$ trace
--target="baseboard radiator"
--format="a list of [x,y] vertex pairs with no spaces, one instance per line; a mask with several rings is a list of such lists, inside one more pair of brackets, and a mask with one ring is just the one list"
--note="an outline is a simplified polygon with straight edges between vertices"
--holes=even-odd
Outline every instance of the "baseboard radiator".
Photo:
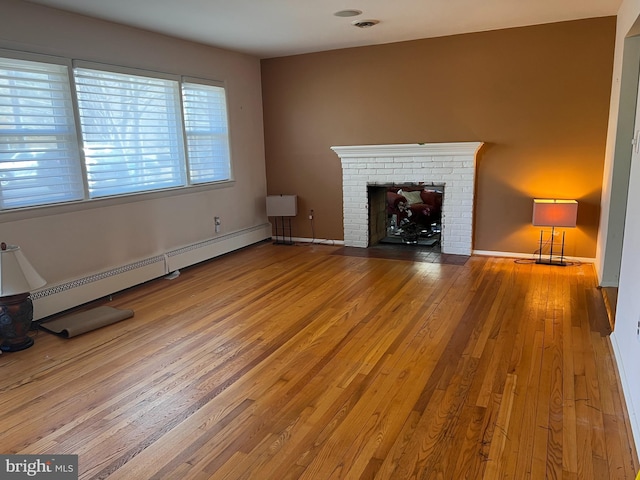
[[34,320],[38,320],[134,286],[166,275],[182,268],[202,262],[272,237],[271,224],[265,224],[223,235],[121,266],[109,270],[42,289],[32,293],[34,308]]

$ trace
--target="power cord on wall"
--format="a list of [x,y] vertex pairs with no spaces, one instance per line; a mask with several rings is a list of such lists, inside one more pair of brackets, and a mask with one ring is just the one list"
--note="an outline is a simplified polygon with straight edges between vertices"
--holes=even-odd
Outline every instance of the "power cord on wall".
[[315,218],[313,209],[311,209],[308,218],[310,222],[310,225],[312,236],[311,242],[307,242],[307,245],[326,245],[335,246],[335,240],[326,240],[318,241],[316,240],[314,220]]

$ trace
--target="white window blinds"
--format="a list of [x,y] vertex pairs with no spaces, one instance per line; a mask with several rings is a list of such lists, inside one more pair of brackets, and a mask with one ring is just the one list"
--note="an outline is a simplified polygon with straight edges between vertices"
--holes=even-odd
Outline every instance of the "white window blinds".
[[0,211],[56,203],[99,198],[231,180],[232,174],[225,88],[222,83],[204,79],[189,79],[173,75],[3,50],[0,59]]
[[224,87],[190,82],[184,82],[182,86],[184,115],[189,163],[190,183],[195,184],[207,182],[229,180],[231,176],[230,165],[229,140],[225,91]]
[[0,208],[5,209],[48,204],[83,199],[82,175],[67,66],[63,65],[0,57]]
[[185,164],[180,109],[179,82],[174,80],[111,72],[86,68],[75,68],[74,72],[84,149],[89,195],[93,198],[126,193],[146,191],[185,185]]

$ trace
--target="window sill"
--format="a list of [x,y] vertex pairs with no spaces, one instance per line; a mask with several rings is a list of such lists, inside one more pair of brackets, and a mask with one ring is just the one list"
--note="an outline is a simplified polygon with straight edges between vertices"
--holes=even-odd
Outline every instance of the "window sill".
[[191,194],[232,187],[235,185],[235,180],[224,181],[192,186],[121,195],[95,199],[22,208],[0,211],[0,223],[5,223],[47,216],[63,214],[86,210],[96,208],[100,208],[176,196],[181,195]]

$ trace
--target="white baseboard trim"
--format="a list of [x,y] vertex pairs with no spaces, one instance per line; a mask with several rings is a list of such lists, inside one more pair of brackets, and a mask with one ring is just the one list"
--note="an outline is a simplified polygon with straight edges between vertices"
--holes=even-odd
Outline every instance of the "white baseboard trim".
[[34,320],[39,320],[154,279],[161,277],[185,267],[199,263],[262,241],[271,237],[271,225],[268,223],[225,234],[187,246],[171,250],[164,253],[107,270],[47,287],[32,293],[34,308]]
[[326,245],[333,246],[344,245],[344,240],[322,239],[315,238],[295,237],[285,237],[272,235],[271,237],[274,241],[287,242],[290,240],[297,244],[320,245]]
[[[486,256],[505,257],[523,259],[528,259],[534,261],[538,259],[537,255],[529,253],[530,254],[510,252],[491,251],[477,250],[473,250],[472,255]],[[571,257],[567,256],[563,258],[568,262],[591,263],[595,263],[595,258],[579,257]],[[545,257],[543,254],[543,261]]]

